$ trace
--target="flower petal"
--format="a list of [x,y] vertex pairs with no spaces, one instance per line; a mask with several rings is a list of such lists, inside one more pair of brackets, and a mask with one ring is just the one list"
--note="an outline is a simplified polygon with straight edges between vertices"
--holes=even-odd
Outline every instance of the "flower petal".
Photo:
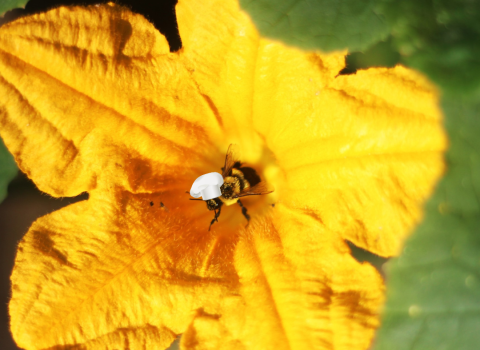
[[[220,139],[228,135],[228,143],[238,143],[243,145],[244,157],[251,161],[258,161],[263,143],[264,130],[260,138],[256,126],[259,121],[272,128],[281,124],[285,120],[277,120],[273,113],[277,108],[270,111],[263,107],[275,105],[277,101],[264,101],[264,95],[280,93],[274,97],[285,99],[277,102],[287,115],[291,110],[288,106],[290,98],[296,99],[293,103],[301,104],[310,103],[311,95],[291,95],[287,82],[281,80],[293,72],[302,77],[310,72],[302,72],[303,66],[296,67],[299,62],[309,59],[310,55],[295,49],[290,49],[281,44],[261,38],[247,14],[239,9],[238,1],[209,0],[201,1],[182,0],[176,7],[180,35],[183,43],[182,54],[179,56],[187,70],[191,72],[190,79],[195,82],[200,92],[208,98],[218,116],[222,134],[212,133],[212,138]],[[344,53],[323,56],[324,65],[320,71],[315,72],[319,79],[331,81],[344,66]]]
[[201,125],[216,125],[216,119],[206,101],[197,91],[187,72],[176,59],[177,55],[169,53],[167,41],[146,19],[120,6],[100,5],[84,8],[61,7],[48,12],[23,18],[0,28],[0,109],[1,134],[23,171],[30,176],[41,190],[55,196],[70,196],[94,189],[99,181],[116,183],[134,192],[150,191],[164,187],[161,175],[176,173],[180,177],[186,163],[193,168],[208,161],[201,152],[202,148],[215,149]]
[[179,57],[187,70],[191,73],[190,78],[196,85],[199,92],[208,99],[218,118],[219,132],[210,133],[212,138],[220,139],[228,135],[228,143],[240,143],[245,147],[244,157],[254,160],[254,153],[259,151],[260,143],[256,142],[258,137],[252,127],[252,106],[256,68],[257,51],[260,38],[254,26],[246,14],[240,10],[238,1],[227,1],[209,0],[200,2],[187,0],[179,2],[176,7],[177,20],[183,47]]
[[221,314],[211,314],[202,310],[196,314],[189,328],[182,338],[182,345],[187,349],[231,348],[236,349],[346,349],[367,349],[379,323],[377,319],[380,304],[383,300],[383,286],[382,279],[376,270],[367,263],[361,264],[352,258],[348,247],[316,220],[305,214],[300,214],[282,205],[277,205],[270,219],[255,223],[239,240],[235,255],[235,263],[241,283],[240,295],[231,295],[224,298]]
[[[303,86],[297,78],[293,84],[294,71],[288,84],[277,83],[287,87],[292,97],[288,106],[266,102],[262,104],[280,122],[272,127],[259,123],[260,131],[266,133],[265,139],[271,148],[276,150],[279,165],[285,175],[282,200],[287,205],[313,215],[328,228],[361,247],[383,256],[390,256],[397,253],[405,236],[420,219],[422,203],[429,195],[444,169],[443,155],[446,145],[446,137],[442,126],[436,91],[420,75],[401,67],[393,69],[371,69],[352,76],[340,76],[328,84],[316,87],[305,79]],[[295,96],[309,92],[312,96],[311,103],[301,105]],[[263,95],[265,101],[285,101],[275,93]],[[285,114],[281,107],[290,108],[292,115]]]
[[[11,331],[18,345],[26,349],[65,348],[82,345],[88,348],[122,348],[129,343],[131,348],[165,348],[181,333],[185,331],[194,309],[203,308],[209,312],[217,312],[219,299],[237,288],[238,279],[233,266],[233,251],[231,247],[235,242],[235,237],[220,237],[208,232],[203,226],[200,232],[194,230],[192,221],[172,208],[168,211],[160,206],[150,206],[151,195],[135,195],[121,191],[111,191],[112,197],[104,194],[100,196],[92,195],[89,200],[71,205],[37,220],[20,244],[12,277],[12,299],[10,303]],[[213,256],[208,255],[213,250]]]

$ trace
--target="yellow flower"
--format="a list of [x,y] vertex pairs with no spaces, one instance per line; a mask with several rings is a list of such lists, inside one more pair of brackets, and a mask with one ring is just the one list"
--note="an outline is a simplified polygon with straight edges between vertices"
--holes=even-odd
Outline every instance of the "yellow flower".
[[[36,220],[20,244],[12,276],[11,331],[18,345],[26,349],[165,349],[181,333],[184,349],[367,349],[372,340],[383,295],[383,281],[372,265],[358,263],[351,255],[345,240],[385,257],[399,252],[401,242],[421,216],[420,207],[443,170],[442,155],[446,143],[435,91],[421,76],[402,67],[362,71],[350,76],[337,76],[344,65],[344,54],[323,55],[303,52],[259,37],[248,17],[239,10],[237,2],[181,0],[176,10],[183,49],[172,54],[164,37],[143,17],[113,4],[59,9],[17,20],[0,28],[0,133],[21,168],[45,192],[53,196],[73,196],[88,191],[90,198]],[[187,192],[198,175],[221,170],[229,143],[240,146],[243,161],[254,167],[275,190],[271,195],[246,197],[244,203],[253,219],[247,229],[239,206],[227,206],[209,233],[208,226],[213,215],[202,202],[190,201]]]

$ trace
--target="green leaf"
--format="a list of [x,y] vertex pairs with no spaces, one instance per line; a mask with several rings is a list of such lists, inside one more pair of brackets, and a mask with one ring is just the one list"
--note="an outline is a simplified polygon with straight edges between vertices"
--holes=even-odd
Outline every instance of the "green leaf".
[[446,91],[457,96],[468,93],[477,93],[480,87],[480,2],[469,0],[384,0],[378,4],[377,11],[383,15],[392,30],[395,45],[404,57],[404,61],[408,66],[418,69],[426,74]]
[[9,152],[5,146],[2,140],[0,138],[0,203],[4,200],[7,194],[7,187],[10,181],[14,178],[18,171],[18,169],[12,155]]
[[441,103],[446,116],[446,126],[451,144],[446,155],[448,170],[426,207],[426,217],[413,235],[407,241],[402,255],[387,264],[387,301],[384,311],[382,325],[377,335],[375,350],[466,350],[477,349],[480,343],[480,128],[480,98],[473,102],[446,95]]
[[351,52],[363,51],[390,35],[393,39],[393,47],[403,55],[402,62],[423,72],[450,94],[477,94],[480,90],[480,1],[466,0],[368,0],[364,1],[352,0],[240,0],[242,8],[248,12],[262,35],[305,49],[318,49],[324,51],[329,51],[346,48]]
[[28,0],[0,0],[0,16],[3,16],[6,12],[15,8],[24,8]]
[[330,51],[348,48],[352,51],[365,49],[376,42],[387,37],[388,29],[384,19],[378,15],[375,8],[379,0],[367,0],[363,1],[353,0],[240,0],[241,7],[248,12],[262,35],[275,39],[281,40],[288,44],[297,46],[304,49],[320,49],[324,51]]

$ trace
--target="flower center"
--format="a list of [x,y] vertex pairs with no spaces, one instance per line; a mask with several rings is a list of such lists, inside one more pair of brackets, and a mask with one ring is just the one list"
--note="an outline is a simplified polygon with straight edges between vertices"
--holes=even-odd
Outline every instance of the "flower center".
[[[268,149],[264,149],[261,154],[257,154],[253,157],[242,157],[241,147],[231,143],[226,153],[221,173],[224,181],[220,188],[221,196],[203,201],[207,203],[205,210],[211,214],[208,223],[210,229],[214,231],[226,229],[230,231],[246,227],[252,222],[262,217],[268,212],[272,210],[274,204],[278,197],[275,193],[275,176],[279,173],[274,156]],[[254,162],[248,162],[248,158],[252,159],[256,158]],[[217,169],[209,169],[212,171]]]

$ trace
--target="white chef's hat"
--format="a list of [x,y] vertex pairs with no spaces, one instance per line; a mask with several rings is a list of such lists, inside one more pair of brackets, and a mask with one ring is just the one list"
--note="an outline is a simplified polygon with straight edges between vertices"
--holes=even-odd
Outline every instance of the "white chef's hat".
[[219,197],[222,195],[220,188],[224,182],[222,175],[216,172],[212,172],[201,176],[196,179],[193,184],[190,191],[190,195],[195,198],[197,198],[201,196],[204,201]]

